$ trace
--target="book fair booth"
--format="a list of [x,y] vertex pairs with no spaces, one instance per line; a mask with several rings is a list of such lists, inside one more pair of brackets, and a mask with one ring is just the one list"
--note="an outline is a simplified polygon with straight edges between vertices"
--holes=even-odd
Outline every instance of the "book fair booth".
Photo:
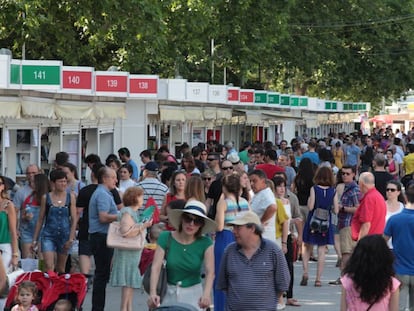
[[86,154],[95,153],[104,159],[111,153],[116,153],[120,147],[128,147],[134,160],[139,161],[139,153],[145,149],[157,150],[161,145],[167,145],[173,154],[176,147],[186,141],[190,146],[213,139],[222,143],[231,139],[238,147],[243,141],[289,140],[304,133],[313,136],[323,136],[336,131],[350,132],[355,130],[355,126],[370,109],[370,103],[356,103],[335,101],[260,90],[247,89],[231,86],[188,81],[184,79],[161,79],[155,75],[142,75],[119,71],[96,71],[91,67],[64,66],[62,61],[32,60],[16,60],[7,55],[0,55],[0,131],[1,173],[17,180],[24,177],[25,169],[29,163],[36,163],[45,170],[50,170],[57,151],[69,152],[71,162],[78,167],[80,176],[85,176],[83,159]]

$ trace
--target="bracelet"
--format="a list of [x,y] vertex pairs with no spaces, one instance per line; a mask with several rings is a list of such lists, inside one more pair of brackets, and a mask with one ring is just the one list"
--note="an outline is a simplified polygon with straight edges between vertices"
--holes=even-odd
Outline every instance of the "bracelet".
[[20,255],[18,254],[20,253],[16,252],[12,254],[14,258],[15,257],[18,257]]
[[37,244],[39,242],[37,241],[32,241],[32,244]]

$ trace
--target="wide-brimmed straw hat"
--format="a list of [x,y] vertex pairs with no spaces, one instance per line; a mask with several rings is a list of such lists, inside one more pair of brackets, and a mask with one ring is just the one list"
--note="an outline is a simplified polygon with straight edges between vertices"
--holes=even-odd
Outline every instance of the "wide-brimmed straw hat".
[[183,213],[193,214],[194,215],[203,218],[205,221],[201,231],[203,234],[216,231],[217,225],[213,220],[207,217],[206,212],[206,207],[201,201],[191,200],[186,203],[184,209],[176,209],[168,211],[168,219],[171,226],[178,230],[181,223],[181,217]]

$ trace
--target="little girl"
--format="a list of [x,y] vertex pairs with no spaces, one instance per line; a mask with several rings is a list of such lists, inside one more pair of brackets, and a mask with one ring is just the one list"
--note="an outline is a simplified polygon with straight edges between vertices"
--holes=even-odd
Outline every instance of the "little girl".
[[376,311],[397,311],[399,307],[399,288],[400,282],[394,277],[393,262],[393,256],[384,239],[381,235],[370,235],[361,239],[356,246],[344,270],[344,274],[341,280],[342,286],[341,311],[365,310]]
[[33,303],[36,298],[37,293],[37,289],[36,284],[30,281],[24,281],[19,285],[16,299],[17,303],[11,310],[12,311],[38,311],[38,309]]

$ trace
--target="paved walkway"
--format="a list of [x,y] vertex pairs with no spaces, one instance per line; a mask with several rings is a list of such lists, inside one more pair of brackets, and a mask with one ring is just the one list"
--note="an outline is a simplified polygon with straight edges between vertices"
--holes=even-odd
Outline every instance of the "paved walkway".
[[[329,252],[326,257],[326,260],[324,272],[322,276],[322,287],[314,287],[314,283],[316,272],[316,262],[310,262],[309,267],[309,279],[308,286],[301,286],[299,285],[302,275],[302,266],[301,262],[295,262],[295,268],[294,298],[298,299],[302,306],[298,307],[287,306],[286,310],[321,311],[325,310],[330,311],[339,310],[341,290],[341,286],[333,286],[328,284],[328,282],[337,278],[339,274],[339,270],[335,266],[337,257],[332,247],[330,247]],[[120,288],[115,288],[108,286],[107,289],[106,306],[105,310],[111,311],[115,310],[119,310],[121,296],[121,292]],[[136,308],[133,310],[142,311],[147,310],[146,303],[146,294],[140,290],[136,290],[135,293],[134,300],[136,303]],[[91,290],[87,295],[83,307],[84,310],[91,310]]]

